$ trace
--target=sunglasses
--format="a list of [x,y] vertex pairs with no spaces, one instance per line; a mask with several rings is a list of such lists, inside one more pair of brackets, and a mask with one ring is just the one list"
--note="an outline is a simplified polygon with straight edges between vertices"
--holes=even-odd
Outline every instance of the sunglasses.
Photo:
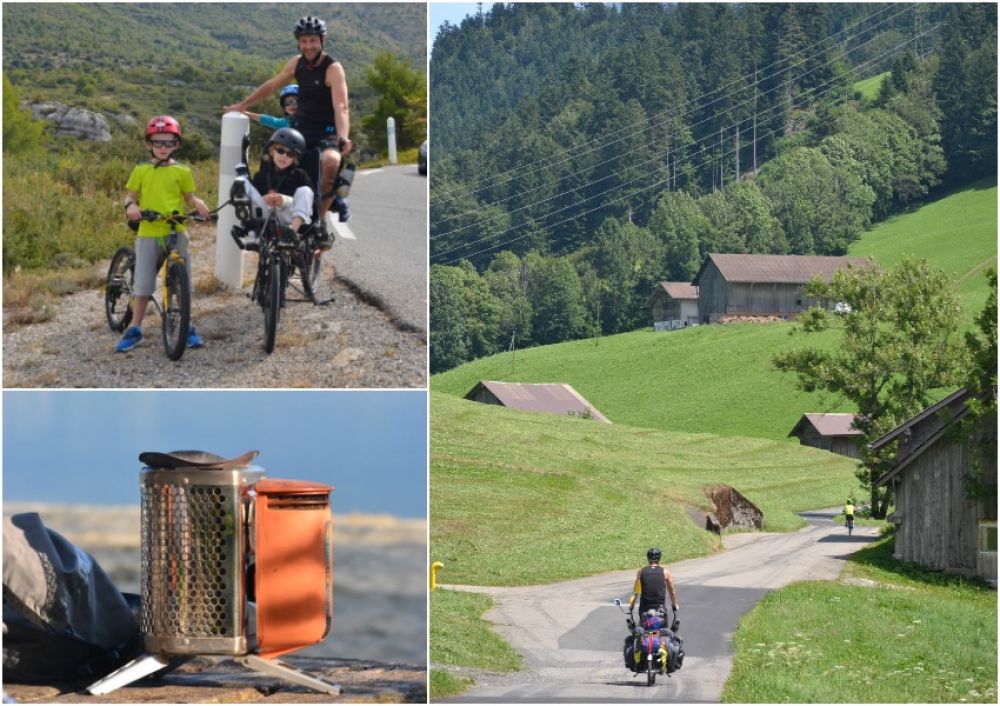
[[291,104],[298,105],[298,99],[294,98],[286,98],[284,102],[285,105]]
[[148,140],[150,145],[155,148],[166,148],[175,147],[179,144],[178,140],[157,140]]
[[290,150],[278,145],[272,145],[273,148],[276,154],[284,156],[288,156],[292,158],[296,158],[299,156],[297,152]]

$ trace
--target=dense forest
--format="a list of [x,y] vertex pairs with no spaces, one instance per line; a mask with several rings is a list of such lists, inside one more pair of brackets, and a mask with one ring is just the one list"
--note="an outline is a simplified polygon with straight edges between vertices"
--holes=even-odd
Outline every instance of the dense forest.
[[[498,4],[440,32],[431,59],[431,132],[435,146],[431,183],[431,344],[433,372],[503,349],[629,330],[648,324],[645,302],[659,280],[690,280],[708,252],[840,254],[869,226],[940,191],[996,172],[996,6],[992,4],[687,4]],[[856,85],[877,76],[880,82],[876,95],[865,98]]]

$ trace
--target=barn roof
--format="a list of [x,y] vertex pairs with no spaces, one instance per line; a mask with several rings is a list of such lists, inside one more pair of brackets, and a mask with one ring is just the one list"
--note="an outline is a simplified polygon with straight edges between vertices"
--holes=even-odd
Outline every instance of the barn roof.
[[869,267],[873,264],[869,259],[831,256],[777,255],[751,254],[722,254],[712,253],[707,256],[692,284],[699,285],[701,277],[710,262],[714,263],[726,282],[759,283],[806,284],[819,274],[829,281],[838,270],[849,265],[860,267]]
[[856,415],[852,413],[805,413],[787,436],[798,436],[807,425],[811,425],[823,437],[858,436],[863,433],[852,426]]
[[570,414],[588,414],[593,418],[606,423],[611,422],[574,389],[571,385],[563,383],[543,383],[539,384],[490,381],[480,381],[464,398],[473,399],[481,389],[485,388],[497,398],[503,406],[522,410],[539,411],[563,415]]
[[[903,442],[897,453],[895,465],[874,483],[877,486],[883,485],[899,473],[939,439],[953,424],[967,415],[969,411],[966,401],[971,393],[965,388],[961,388],[937,403],[926,408],[870,444],[869,449],[877,450],[898,439]],[[915,435],[911,448],[901,448]]]
[[699,291],[697,286],[689,282],[661,282],[660,286],[672,299],[679,300],[697,300],[699,296]]

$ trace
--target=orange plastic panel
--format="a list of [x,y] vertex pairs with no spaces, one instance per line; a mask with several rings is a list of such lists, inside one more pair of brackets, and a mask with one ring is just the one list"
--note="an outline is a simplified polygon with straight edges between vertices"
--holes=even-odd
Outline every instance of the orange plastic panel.
[[332,626],[333,596],[332,565],[332,529],[328,498],[332,487],[313,482],[284,480],[265,480],[254,485],[257,494],[255,523],[257,624],[258,651],[261,656],[270,657],[303,648],[324,639]]

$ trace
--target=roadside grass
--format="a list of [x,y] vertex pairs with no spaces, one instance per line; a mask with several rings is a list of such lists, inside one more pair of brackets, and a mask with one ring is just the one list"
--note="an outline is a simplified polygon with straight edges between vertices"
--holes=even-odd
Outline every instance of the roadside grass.
[[977,582],[933,572],[892,560],[892,536],[852,555],[839,582],[799,582],[767,595],[743,620],[735,636],[736,658],[723,694],[724,703],[997,703],[997,592]]
[[432,664],[445,664],[497,672],[511,672],[521,669],[521,656],[489,628],[490,624],[481,618],[493,605],[492,597],[484,594],[450,590],[442,588],[431,592],[431,640],[430,659]]
[[[403,150],[397,151],[397,165],[416,165],[418,160],[418,148],[414,147]],[[387,155],[380,155],[371,159],[366,159],[358,165],[358,169],[370,169],[387,166],[391,166]]]
[[866,101],[871,101],[878,97],[883,80],[889,76],[891,72],[884,72],[877,75],[861,81],[855,82],[852,86],[853,90],[861,93],[863,97]]
[[430,594],[430,661],[435,667],[430,670],[429,687],[431,700],[460,694],[474,684],[474,679],[452,673],[445,667],[471,668],[494,672],[511,672],[521,669],[521,656],[496,634],[481,616],[493,606],[493,600],[488,595],[439,589]]
[[662,545],[667,563],[708,554],[720,548],[719,537],[704,530],[703,513],[714,509],[705,491],[721,483],[735,487],[763,511],[766,530],[787,531],[804,525],[794,511],[832,506],[859,490],[852,459],[792,443],[749,438],[667,432],[502,408],[431,393],[431,559],[444,562],[441,581],[482,585],[526,585],[572,579],[607,571],[631,568],[648,545]]
[[9,330],[15,330],[22,326],[48,321],[55,316],[58,299],[72,293],[99,288],[105,279],[97,273],[93,266],[86,265],[48,271],[37,271],[15,272],[4,278],[3,301],[5,312],[5,323]]
[[449,672],[443,669],[437,669],[431,668],[429,674],[429,693],[430,699],[434,700],[441,699],[460,694],[464,692],[473,686],[475,682],[472,678],[464,677],[456,677]]
[[[804,412],[855,412],[846,401],[832,395],[795,390],[794,377],[774,370],[771,361],[781,351],[810,346],[832,349],[839,342],[839,331],[789,337],[790,323],[700,326],[667,333],[645,329],[622,334],[537,347],[479,359],[432,377],[431,389],[461,398],[480,380],[569,383],[615,423],[666,430],[748,436],[783,440]],[[986,179],[877,226],[849,249],[851,256],[871,256],[884,267],[894,267],[906,253],[926,258],[952,276],[962,303],[964,324],[969,327],[985,302],[988,290],[984,269],[997,261],[996,179]]]

